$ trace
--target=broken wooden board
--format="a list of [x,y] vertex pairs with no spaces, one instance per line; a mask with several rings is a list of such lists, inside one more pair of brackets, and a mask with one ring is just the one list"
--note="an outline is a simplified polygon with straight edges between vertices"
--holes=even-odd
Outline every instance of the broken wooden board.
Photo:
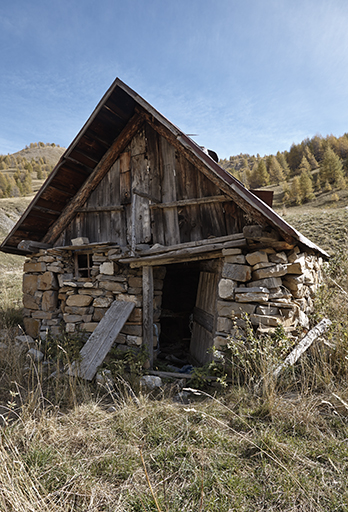
[[135,306],[134,302],[119,301],[115,300],[111,305],[105,315],[80,351],[80,355],[81,359],[79,364],[74,363],[69,373],[83,378],[87,380],[92,380],[98,368],[108,353]]
[[314,340],[322,334],[328,329],[332,322],[328,319],[324,319],[311,330],[307,334],[294,349],[286,358],[273,372],[273,377],[278,377],[279,373],[287,366],[294,365],[301,355],[310,347]]

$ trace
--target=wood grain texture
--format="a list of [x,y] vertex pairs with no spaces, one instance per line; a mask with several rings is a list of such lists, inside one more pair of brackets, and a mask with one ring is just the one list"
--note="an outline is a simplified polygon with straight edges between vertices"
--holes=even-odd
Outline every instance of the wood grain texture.
[[95,169],[82,186],[79,191],[68,204],[57,221],[46,234],[42,241],[45,243],[53,243],[59,236],[62,231],[71,221],[76,214],[76,209],[82,207],[91,193],[97,186],[108,172],[112,165],[135,135],[143,123],[143,118],[136,113],[107,152],[102,158]]
[[87,380],[92,380],[98,368],[103,361],[116,339],[118,335],[136,305],[131,302],[125,302],[115,300],[112,304],[80,352],[81,361],[79,365],[75,365],[75,370],[79,376]]
[[153,298],[154,292],[153,275],[153,271],[152,267],[144,267],[143,270],[142,280],[143,290],[143,344],[147,349],[149,357],[150,367],[151,369],[153,366]]

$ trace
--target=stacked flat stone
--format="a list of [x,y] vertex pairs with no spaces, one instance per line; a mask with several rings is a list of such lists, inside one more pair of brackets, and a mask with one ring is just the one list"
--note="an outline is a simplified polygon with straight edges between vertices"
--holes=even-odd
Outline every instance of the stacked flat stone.
[[[52,335],[59,335],[62,329],[69,333],[83,332],[92,333],[114,300],[130,301],[135,303],[135,307],[121,331],[116,341],[118,346],[142,346],[142,269],[132,269],[127,265],[121,265],[116,262],[120,256],[120,249],[100,250],[92,254],[91,278],[74,277],[73,252],[48,249],[31,256],[24,266],[23,291],[24,319],[25,330],[27,334],[35,338],[39,336],[44,340],[48,333]],[[154,267],[154,317],[156,335],[160,332],[161,297],[165,272],[165,267]],[[158,340],[154,336],[154,346]]]
[[309,326],[308,314],[313,311],[313,298],[321,278],[321,271],[322,259],[317,257],[313,254],[301,253],[299,248],[295,246],[292,250],[277,252],[272,248],[242,254],[242,249],[230,249],[223,252],[224,259],[221,278],[218,287],[219,298],[217,308],[218,313],[216,335],[213,344],[218,348],[226,344],[228,336],[233,331],[233,327],[244,325],[243,317],[247,314],[253,326],[260,332],[269,332],[279,325],[283,325],[286,330],[290,331],[300,326],[305,328]]

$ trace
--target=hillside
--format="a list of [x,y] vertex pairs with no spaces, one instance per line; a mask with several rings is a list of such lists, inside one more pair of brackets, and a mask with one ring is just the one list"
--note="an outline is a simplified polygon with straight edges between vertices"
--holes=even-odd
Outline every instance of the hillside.
[[12,154],[0,155],[0,198],[4,198],[29,196],[38,191],[44,181],[51,172],[65,150],[65,148],[61,148],[53,144],[46,144],[40,142],[31,144],[22,150]]
[[[275,187],[275,203],[277,210],[288,222],[332,254],[341,250],[339,258],[333,258],[328,275],[331,280],[317,295],[314,323],[327,316],[333,321],[332,329],[313,344],[294,369],[284,373],[278,381],[272,379],[268,361],[258,354],[270,354],[274,343],[284,347],[288,341],[284,333],[259,341],[248,333],[250,358],[238,362],[251,364],[258,372],[256,380],[206,383],[205,377],[212,370],[201,369],[191,381],[165,379],[160,389],[151,391],[140,384],[141,360],[135,351],[113,365],[112,379],[101,374],[100,379],[87,383],[63,373],[82,339],[67,334],[30,344],[20,336],[23,257],[0,253],[0,429],[2,436],[0,447],[0,494],[1,510],[20,512],[107,511],[233,512],[257,510],[298,512],[303,511],[330,512],[347,510],[348,432],[348,349],[347,253],[348,193],[344,190],[339,192],[337,200],[332,201],[329,193],[323,192],[310,204],[284,208],[278,196],[282,192]],[[3,237],[29,204],[32,196],[0,198],[0,232]],[[36,349],[45,352],[45,361],[35,361]]]
[[55,166],[59,159],[62,155],[66,149],[59,146],[53,145],[37,146],[33,146],[29,145],[29,146],[11,155],[16,158],[19,157],[23,157],[30,162],[33,159],[37,161],[41,158],[46,161],[49,165]]

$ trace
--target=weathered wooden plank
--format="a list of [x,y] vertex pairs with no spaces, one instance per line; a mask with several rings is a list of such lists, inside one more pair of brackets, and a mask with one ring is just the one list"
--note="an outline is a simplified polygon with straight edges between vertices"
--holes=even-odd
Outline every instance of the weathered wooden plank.
[[119,301],[115,300],[112,304],[86,343],[82,348],[80,352],[81,362],[72,370],[75,374],[87,380],[92,380],[98,368],[103,361],[134,308],[135,304],[131,302]]
[[[140,257],[129,258],[125,258],[120,261],[123,263],[129,263],[132,268],[140,267],[144,265],[148,265],[165,264],[162,262],[187,261],[194,259],[208,259],[213,257],[220,257],[222,249],[235,247],[240,248],[244,247],[246,243],[244,239],[239,240],[234,240],[227,242],[207,245],[200,247],[192,247],[169,252]],[[215,256],[214,253],[218,253]]]
[[131,155],[130,151],[126,151],[120,155],[120,204],[131,204]]
[[[143,129],[134,137],[131,143],[131,164],[132,186],[132,205],[134,205],[132,224],[135,235],[135,243],[147,243],[151,241],[151,229],[150,220],[149,199],[145,196],[149,195],[149,168],[147,160],[145,157],[146,146],[145,133]],[[141,191],[143,194],[134,193],[134,190]]]
[[227,196],[223,195],[216,196],[198,198],[182,199],[183,200],[174,201],[170,203],[161,203],[153,204],[149,207],[152,209],[159,208],[163,208],[163,209],[183,206],[192,205],[197,205],[213,203],[224,203],[228,200]]
[[[145,125],[147,144],[147,158],[150,171],[149,176],[149,192],[152,197],[157,198],[159,203],[162,201],[162,177],[161,172],[162,170],[159,147],[159,134],[151,128],[147,123]],[[163,221],[163,213],[161,209],[150,210],[152,230],[153,243],[165,244]]]
[[173,246],[164,246],[156,245],[147,251],[143,251],[141,254],[144,256],[161,253],[170,252],[175,250],[193,247],[199,247],[213,244],[217,243],[221,243],[238,240],[242,240],[243,247],[245,245],[245,241],[243,233],[237,233],[221,237],[217,237],[195,241],[172,245]]
[[153,296],[154,292],[153,277],[153,271],[152,267],[143,267],[142,286],[143,284],[143,341],[144,345],[147,349],[149,357],[150,368],[154,367],[153,366]]
[[199,364],[204,364],[212,361],[212,354],[207,351],[212,345],[212,334],[203,327],[198,323],[194,321],[192,337],[190,344],[190,353],[193,357]]
[[54,243],[62,231],[71,221],[75,214],[75,210],[83,205],[91,193],[104,177],[107,173],[111,166],[125,148],[129,142],[137,132],[143,122],[143,118],[136,113],[104,156],[78,192],[66,207],[59,218],[47,233],[42,241],[45,243]]
[[285,359],[283,363],[278,366],[273,372],[273,376],[277,377],[284,368],[288,366],[294,365],[300,357],[311,345],[315,339],[326,331],[330,326],[332,322],[329,319],[325,318],[311,330],[307,334],[293,350]]
[[[171,202],[176,200],[176,181],[175,158],[175,150],[173,146],[167,142],[166,138],[160,138],[160,146],[162,161],[163,176],[162,181],[162,202]],[[165,209],[164,214],[164,230],[166,245],[172,245],[180,242],[180,234],[179,229],[177,209],[176,207]]]
[[194,308],[193,316],[193,320],[199,324],[211,333],[212,333],[214,324],[214,316],[209,313],[206,311],[198,307]]
[[88,207],[80,208],[76,210],[79,213],[86,213],[105,212],[112,212],[123,211],[125,206],[121,205],[116,205],[114,206],[108,206],[92,207]]

